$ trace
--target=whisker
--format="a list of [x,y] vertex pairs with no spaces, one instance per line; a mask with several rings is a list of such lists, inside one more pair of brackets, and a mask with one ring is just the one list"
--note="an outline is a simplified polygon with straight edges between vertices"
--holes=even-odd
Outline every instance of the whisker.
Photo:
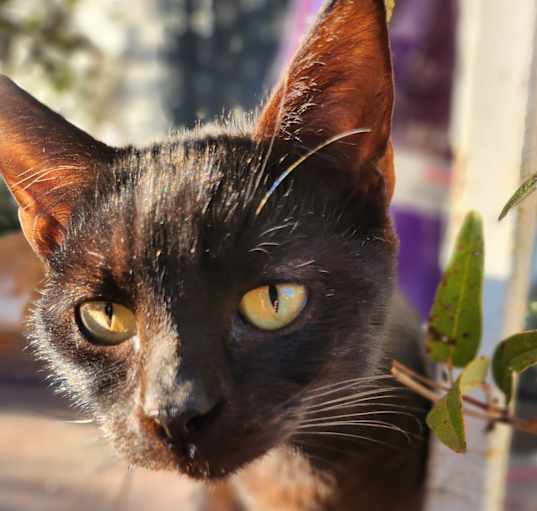
[[82,425],[95,424],[95,421],[92,419],[81,419],[65,420],[59,419],[61,422],[69,424],[77,424]]
[[262,238],[274,232],[285,229],[292,226],[296,225],[296,222],[292,221],[294,222],[288,222],[278,226],[272,227],[262,232],[259,236],[259,238]]
[[278,177],[269,190],[260,202],[256,210],[256,216],[258,216],[274,192],[288,176],[308,159],[323,149],[332,144],[343,139],[357,134],[370,132],[370,128],[361,128],[359,129],[354,129],[337,135],[330,138],[326,141],[320,144],[297,160],[292,164]]
[[[324,396],[326,394],[317,394],[317,392],[324,391],[331,388],[337,388],[332,392],[327,392],[326,395],[334,392],[341,391],[342,389],[335,387],[343,387],[343,391],[348,383],[350,388],[356,384],[369,381],[373,382],[382,379],[394,379],[392,375],[382,376],[362,377],[345,380],[335,383],[320,386],[309,389],[302,389],[278,405],[281,408],[285,408],[290,403],[294,401],[297,402],[301,401],[302,402],[310,401],[313,399],[317,399]],[[364,389],[362,390],[372,390],[370,385],[363,385]]]
[[51,420],[49,421],[59,422],[63,424],[71,424],[88,425],[96,422],[92,419],[88,418],[74,418],[66,416],[63,412],[58,411],[58,413],[47,413],[36,411],[31,414],[40,419]]
[[316,263],[314,259],[312,259],[302,263],[295,266],[296,269],[300,269],[311,265]]
[[400,450],[400,447],[393,445],[383,441],[362,435],[351,433],[347,433],[324,431],[306,431],[308,432],[297,431],[294,435],[305,435],[328,436],[346,438],[350,439],[361,440],[373,443],[387,447],[394,450]]
[[317,414],[328,411],[336,410],[340,410],[358,407],[361,406],[369,406],[380,405],[380,403],[371,403],[371,401],[376,401],[386,399],[391,399],[401,397],[395,394],[384,394],[386,395],[372,396],[367,398],[350,401],[341,403],[323,408],[309,408],[305,410],[304,414],[313,413]]
[[286,73],[284,80],[282,96],[280,102],[276,121],[270,141],[269,146],[255,183],[254,189],[254,193],[259,187],[261,180],[265,174],[266,169],[274,148],[275,141],[281,128],[284,115],[285,107],[289,81],[289,75]]
[[[390,403],[389,406],[392,409],[402,410],[406,410],[410,412],[423,413],[427,412],[427,408],[422,407],[394,404]],[[379,403],[374,402],[374,399],[368,399],[364,401],[366,402],[363,406],[373,407],[372,406],[380,406],[384,407],[387,405],[383,402],[377,402]],[[385,399],[385,396],[380,396],[379,400]],[[377,411],[372,411],[372,413],[380,413]],[[319,413],[319,410],[316,410],[315,413]],[[356,404],[362,406],[360,402]],[[335,406],[329,408],[339,408]],[[397,396],[387,396],[390,397],[399,397]]]
[[311,391],[318,391],[327,389],[335,387],[341,385],[351,383],[361,383],[376,382],[380,380],[396,380],[390,373],[385,375],[376,375],[361,377],[350,378],[333,383],[317,386],[312,388]]
[[[406,407],[402,405],[394,405],[390,404],[388,410],[384,409],[371,410],[371,407],[386,407],[384,403],[371,402],[367,403],[360,403],[344,407],[338,406],[319,411],[303,413],[300,422],[300,426],[317,426],[325,421],[337,421],[342,424],[351,420],[363,421],[367,417],[391,416],[395,418],[405,418],[415,424],[416,432],[408,431],[407,433],[415,438],[422,438],[425,430],[423,421],[416,413],[423,415],[426,410],[418,408]],[[328,412],[336,412],[344,410],[353,410],[367,406],[367,411],[353,411],[349,413],[334,415],[322,415]],[[415,414],[408,411],[409,408],[414,410]],[[393,426],[398,427],[397,425],[390,422]]]
[[308,418],[300,423],[301,425],[312,424],[316,424],[328,419],[330,421],[342,419],[350,419],[358,417],[363,417],[385,415],[390,415],[400,417],[405,417],[411,419],[416,425],[419,431],[419,434],[422,435],[424,431],[424,426],[421,420],[414,414],[405,411],[393,410],[369,410],[371,411],[353,413],[331,416],[323,416],[315,418]]
[[[308,400],[317,399],[324,396],[334,393],[342,391],[353,387],[358,386],[364,387],[365,391],[369,385],[362,380],[347,380],[345,381],[339,382],[336,384],[327,385],[326,387],[315,389],[309,391],[307,396],[303,399],[304,401]],[[385,380],[389,378],[383,377],[379,377],[375,380],[368,380],[375,383],[381,380]],[[394,379],[391,377],[392,381]]]
[[313,428],[328,427],[361,426],[375,428],[384,429],[396,432],[402,434],[410,443],[410,434],[398,426],[382,421],[337,421],[335,422],[329,422],[299,426],[296,430],[311,429]]
[[[389,380],[394,381],[393,375],[377,375],[354,378],[349,379],[330,384],[320,385],[310,389],[303,389],[278,404],[275,408],[274,416],[280,417],[282,412],[289,413],[290,419],[295,415],[299,418],[306,414],[321,413],[325,411],[351,409],[349,408],[360,406],[381,406],[381,403],[371,403],[372,400],[381,400],[381,396],[386,393],[386,398],[393,398],[400,397],[393,393],[403,390],[407,390],[402,387],[391,387],[385,388],[371,387],[376,383]],[[362,387],[360,393],[354,392],[350,395],[339,398],[339,405],[328,406],[333,401],[328,401],[317,403],[311,403],[312,400],[321,398],[327,396],[336,392],[340,392],[358,385]],[[396,405],[390,404],[390,408],[405,407],[402,405]],[[295,408],[294,412],[287,410],[291,406]],[[304,411],[304,404],[308,405]]]
[[[330,405],[356,399],[365,398],[372,396],[379,395],[387,393],[391,393],[404,389],[389,387],[387,388],[375,389],[357,393],[355,393],[344,396],[338,398],[332,399],[315,404],[309,407],[310,410],[323,406]],[[302,400],[306,402],[306,399]]]
[[374,415],[374,416],[381,415],[394,415],[410,417],[415,418],[415,416],[411,413],[392,410],[383,410],[379,411],[372,411],[343,414],[333,416],[325,417],[327,416],[309,419],[302,424],[307,424],[314,423],[325,420],[329,420],[344,419],[358,417],[364,417]]

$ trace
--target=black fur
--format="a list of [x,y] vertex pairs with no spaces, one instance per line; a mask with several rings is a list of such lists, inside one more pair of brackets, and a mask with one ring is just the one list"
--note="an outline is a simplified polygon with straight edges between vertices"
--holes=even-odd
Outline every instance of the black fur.
[[[46,285],[33,315],[33,343],[65,383],[64,388],[103,425],[122,451],[135,463],[155,467],[178,462],[161,456],[159,438],[136,433],[141,396],[149,386],[163,402],[173,390],[174,378],[163,378],[161,373],[186,370],[200,374],[221,393],[226,405],[199,446],[200,466],[189,463],[180,467],[193,475],[215,477],[233,471],[289,437],[301,394],[313,387],[386,371],[386,351],[383,341],[390,297],[393,293],[393,260],[395,251],[389,218],[367,198],[350,197],[345,179],[334,175],[323,178],[316,169],[330,167],[323,154],[302,165],[277,191],[257,217],[256,209],[271,183],[300,153],[291,146],[272,148],[254,143],[248,136],[216,131],[189,135],[143,150],[125,149],[111,168],[101,168],[94,187],[89,187],[79,201],[62,246],[52,256]],[[299,282],[310,290],[307,308],[295,323],[277,332],[264,332],[249,325],[237,311],[241,297],[246,291],[269,282]],[[104,349],[86,341],[72,312],[79,303],[97,297],[121,303],[135,311],[140,325],[140,351],[126,344]],[[172,347],[157,355],[159,343]]]
[[[389,378],[390,361],[395,357],[419,370],[416,319],[399,296],[394,283],[397,240],[387,211],[395,180],[390,135],[393,94],[385,8],[383,0],[336,0],[330,1],[253,127],[226,123],[185,133],[145,149],[108,147],[74,127],[5,78],[0,79],[0,168],[21,209],[21,222],[25,235],[48,269],[43,291],[32,315],[31,336],[37,354],[49,362],[64,391],[98,421],[117,449],[133,464],[151,468],[176,470],[197,479],[239,481],[241,498],[251,509],[301,511],[372,509],[386,511],[419,509],[426,437],[420,431],[425,409],[423,402]],[[255,329],[238,311],[242,296],[257,286],[296,283],[307,288],[308,300],[298,318],[278,331]],[[137,335],[117,346],[100,346],[85,336],[78,309],[84,302],[97,299],[120,303],[134,311]],[[274,191],[272,186],[296,161],[317,147]]]

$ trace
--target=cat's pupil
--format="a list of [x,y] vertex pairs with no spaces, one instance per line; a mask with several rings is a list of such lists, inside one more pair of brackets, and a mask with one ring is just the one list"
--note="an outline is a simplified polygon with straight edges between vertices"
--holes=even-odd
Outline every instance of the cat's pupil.
[[277,287],[273,285],[269,285],[268,288],[269,299],[270,299],[272,306],[275,312],[278,313],[279,307],[279,295]]
[[112,321],[114,312],[113,304],[109,302],[107,303],[106,303],[104,311],[108,319],[108,323],[109,327],[112,325]]

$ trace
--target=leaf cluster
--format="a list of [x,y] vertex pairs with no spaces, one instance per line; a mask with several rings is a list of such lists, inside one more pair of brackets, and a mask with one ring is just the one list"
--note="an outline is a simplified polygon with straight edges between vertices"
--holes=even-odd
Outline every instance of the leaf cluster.
[[[434,402],[426,420],[427,424],[440,441],[456,452],[465,452],[467,448],[464,415],[477,415],[492,423],[498,422],[507,423],[528,432],[537,433],[537,419],[532,421],[522,421],[511,415],[509,404],[513,396],[514,376],[537,364],[537,330],[521,332],[500,342],[495,349],[491,363],[487,357],[478,355],[482,334],[482,293],[485,257],[482,221],[477,212],[469,212],[458,235],[454,251],[437,289],[427,328],[426,349],[431,359],[442,365],[447,375],[448,384],[439,384],[415,374],[400,364],[395,363],[392,372],[398,380]],[[494,381],[505,396],[505,407],[498,407],[491,399],[490,385],[487,381],[487,375],[490,364]],[[482,387],[487,400],[483,402],[467,395],[471,390]],[[520,189],[509,204],[520,203]],[[454,368],[461,368],[460,374],[454,379]],[[523,185],[523,194],[527,193],[527,185]]]

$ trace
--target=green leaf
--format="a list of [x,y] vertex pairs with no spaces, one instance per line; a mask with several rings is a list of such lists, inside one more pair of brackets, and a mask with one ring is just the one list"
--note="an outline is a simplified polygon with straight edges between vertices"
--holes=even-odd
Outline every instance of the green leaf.
[[393,14],[393,10],[395,9],[396,0],[385,0],[386,8],[387,20],[389,23]]
[[504,207],[501,212],[499,218],[500,221],[508,214],[510,210],[518,205],[522,202],[534,192],[537,188],[537,174],[534,174],[527,179],[517,190],[509,200]]
[[489,359],[485,356],[481,356],[474,359],[468,364],[459,377],[456,383],[460,387],[462,392],[465,393],[481,385],[485,382],[489,365]]
[[513,374],[522,372],[532,366],[537,365],[537,329],[516,334],[501,342],[495,350],[493,358],[493,376],[496,383],[501,390],[506,394],[506,398],[509,403],[512,397],[512,390]]
[[456,385],[448,393],[435,403],[433,407],[427,416],[426,421],[429,427],[435,434],[440,441],[455,452],[462,453],[466,451],[466,442],[462,402],[460,388]]
[[437,289],[429,320],[426,344],[428,353],[434,361],[448,363],[458,367],[464,367],[477,355],[482,333],[482,291],[484,260],[484,247],[482,221],[478,213],[470,212],[467,216],[457,238],[455,251]]
[[489,362],[486,357],[479,357],[469,363],[448,393],[436,402],[426,419],[429,428],[434,432],[438,439],[448,447],[458,453],[463,453],[467,450],[463,406],[463,395],[472,389],[479,386],[484,383],[488,369]]

